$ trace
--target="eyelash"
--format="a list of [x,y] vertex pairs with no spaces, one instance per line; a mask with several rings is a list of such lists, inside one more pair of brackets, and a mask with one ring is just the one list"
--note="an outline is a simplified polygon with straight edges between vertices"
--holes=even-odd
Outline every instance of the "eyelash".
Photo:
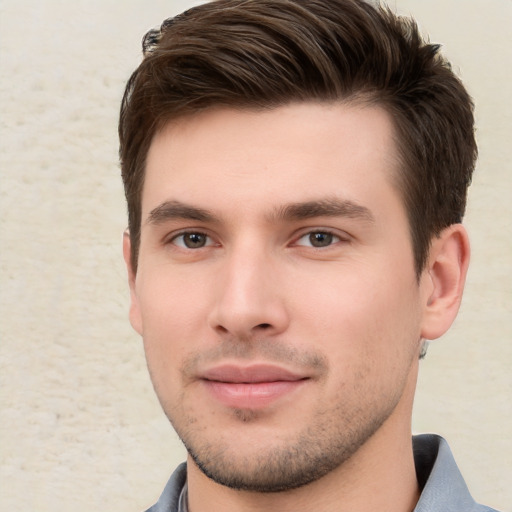
[[[348,241],[348,237],[344,237],[328,229],[313,229],[303,233],[293,241],[292,246],[307,247],[319,250],[324,250],[329,248],[338,243]],[[213,243],[212,237],[203,231],[188,230],[175,234],[166,241],[166,244],[172,244],[183,250],[192,250],[192,251],[206,248],[215,245],[220,245]],[[191,247],[187,246],[184,237],[187,236],[194,236],[205,237],[205,244],[197,247]],[[328,245],[322,246],[314,246],[311,237],[315,235],[325,235],[328,240]],[[309,237],[310,245],[298,243],[304,238]],[[180,238],[182,239],[182,243],[176,243]]]
[[347,240],[338,234],[330,230],[326,229],[315,229],[303,233],[300,237],[299,236],[293,244],[296,245],[303,246],[297,242],[308,237],[309,237],[311,243],[311,238],[314,235],[326,235],[328,239],[329,237],[331,238],[327,246],[315,246],[312,242],[309,247],[314,248],[319,250],[323,249],[327,249],[335,244]]
[[[187,247],[183,238],[188,235],[190,236],[194,235],[204,237],[207,239],[213,240],[207,233],[197,230],[198,231],[192,230],[187,230],[189,231],[184,231],[176,234],[169,238],[166,243],[175,245],[181,249],[188,250],[194,250],[201,249],[210,246],[214,244],[208,243],[200,247],[192,248],[194,247]],[[183,243],[179,244],[176,241],[181,238]]]

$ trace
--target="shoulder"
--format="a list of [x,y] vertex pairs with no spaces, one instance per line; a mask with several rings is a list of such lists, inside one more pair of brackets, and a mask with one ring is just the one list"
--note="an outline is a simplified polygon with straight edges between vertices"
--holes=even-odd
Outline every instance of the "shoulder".
[[176,469],[171,476],[166,485],[157,503],[145,511],[147,512],[180,512],[180,497],[183,489],[186,483],[186,463],[181,463]]
[[499,512],[492,508],[476,503],[472,497],[458,468],[447,442],[440,436],[433,434],[425,434],[413,437],[413,446],[416,470],[418,482],[422,491],[420,498],[414,512]]

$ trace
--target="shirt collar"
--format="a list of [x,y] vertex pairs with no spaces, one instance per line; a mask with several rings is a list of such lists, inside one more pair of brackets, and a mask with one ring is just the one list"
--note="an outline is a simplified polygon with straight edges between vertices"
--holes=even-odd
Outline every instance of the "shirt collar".
[[[422,491],[421,496],[413,512],[430,512],[442,510],[444,512],[492,512],[492,509],[478,505],[473,500],[457,466],[447,442],[439,436],[432,434],[424,434],[413,437],[413,451],[418,482]],[[176,469],[166,486],[157,504],[150,508],[147,512],[165,512],[169,511],[188,512],[187,497],[186,465],[184,462]]]
[[413,512],[430,512],[440,510],[444,512],[458,512],[463,511],[468,512],[480,510],[472,498],[461,474],[456,464],[447,442],[439,436],[432,434],[413,436],[413,449],[418,482],[422,491],[421,496]]

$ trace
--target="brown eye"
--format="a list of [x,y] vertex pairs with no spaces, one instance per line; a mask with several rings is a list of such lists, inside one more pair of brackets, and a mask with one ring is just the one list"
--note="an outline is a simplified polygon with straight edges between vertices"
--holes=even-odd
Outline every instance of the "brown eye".
[[204,234],[198,233],[189,233],[184,235],[184,241],[185,245],[189,248],[197,248],[204,247],[206,243],[206,238],[207,238]]
[[298,239],[294,244],[298,246],[318,248],[318,249],[327,248],[344,240],[339,236],[335,234],[328,231],[323,231],[319,230],[317,231],[311,231],[306,233]]
[[332,244],[334,238],[333,234],[326,232],[313,232],[308,235],[308,239],[311,245],[311,246],[319,248],[326,247]]
[[205,247],[208,245],[211,245],[209,238],[206,234],[198,232],[187,232],[179,235],[175,237],[172,241],[175,245],[182,248],[191,249],[197,249]]

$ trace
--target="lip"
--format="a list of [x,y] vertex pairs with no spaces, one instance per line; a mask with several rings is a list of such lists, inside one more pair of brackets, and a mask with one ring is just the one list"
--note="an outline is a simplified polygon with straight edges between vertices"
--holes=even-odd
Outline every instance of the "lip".
[[282,399],[294,392],[308,380],[309,376],[299,374],[279,366],[264,364],[258,364],[249,366],[223,365],[208,369],[201,374],[200,379],[213,397],[223,404],[229,407],[248,409],[259,409],[267,406],[278,400]]
[[199,376],[206,380],[230,383],[257,383],[281,381],[293,381],[302,380],[308,376],[293,372],[285,368],[276,365],[264,364],[253,364],[248,366],[244,366],[231,364],[225,364],[207,369]]

